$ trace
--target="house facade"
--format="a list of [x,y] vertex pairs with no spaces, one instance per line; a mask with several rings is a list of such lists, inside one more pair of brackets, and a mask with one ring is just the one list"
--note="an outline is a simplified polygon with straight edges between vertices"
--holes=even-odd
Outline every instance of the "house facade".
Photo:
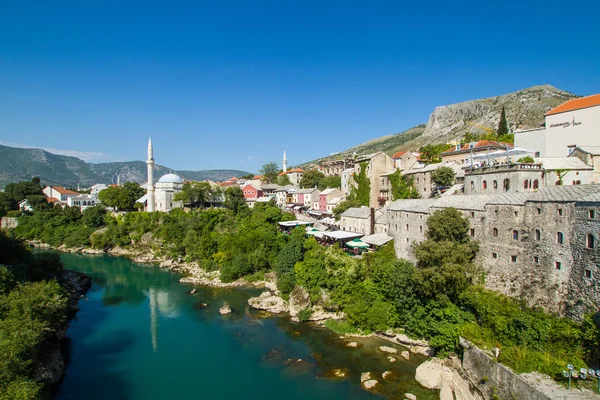
[[69,197],[75,197],[80,194],[76,192],[59,186],[47,186],[42,190],[46,197],[51,198],[55,198],[59,200],[63,205],[67,205]]

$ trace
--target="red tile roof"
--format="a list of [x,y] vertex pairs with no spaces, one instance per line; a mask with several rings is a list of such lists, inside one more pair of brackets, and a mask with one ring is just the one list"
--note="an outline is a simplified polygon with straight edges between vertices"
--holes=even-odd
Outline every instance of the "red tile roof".
[[235,177],[230,178],[229,181],[238,181],[239,179],[234,176]]
[[397,159],[402,157],[403,155],[407,153],[407,151],[398,151],[400,152],[396,152],[392,157],[393,159]]
[[262,175],[255,175],[253,179],[262,179]]
[[235,185],[235,183],[233,182],[222,182],[217,184],[220,186],[223,187],[229,187]]
[[593,95],[584,97],[570,100],[549,111],[544,115],[552,115],[564,112],[597,106],[600,106],[600,94]]
[[305,171],[299,168],[294,168],[296,169],[293,169],[289,171],[286,172],[290,173],[304,173]]
[[57,198],[51,197],[52,198],[48,198],[46,199],[48,203],[53,203],[60,202]]
[[63,187],[56,186],[52,186],[52,188],[61,194],[80,194],[76,192],[71,190],[66,189]]
[[[511,148],[515,147],[512,144],[508,143],[491,140],[480,140],[474,144],[473,149],[481,148],[496,147],[506,147]],[[450,149],[442,153],[442,155],[452,153],[456,151],[470,150],[470,145],[471,144],[467,143],[461,146],[460,150]]]

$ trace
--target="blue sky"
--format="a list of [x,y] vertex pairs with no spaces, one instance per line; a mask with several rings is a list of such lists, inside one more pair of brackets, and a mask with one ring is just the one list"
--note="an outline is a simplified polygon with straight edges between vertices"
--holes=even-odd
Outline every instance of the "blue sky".
[[232,168],[256,172],[266,161],[280,161],[284,148],[292,165],[340,151],[367,140],[407,129],[426,121],[436,106],[502,94],[544,83],[581,95],[600,93],[600,25],[597,19],[600,9],[597,1],[410,2],[286,1],[143,1],[61,1],[2,2],[0,17],[0,143],[56,149],[94,161],[144,160],[147,138],[152,135],[157,163],[176,169]]

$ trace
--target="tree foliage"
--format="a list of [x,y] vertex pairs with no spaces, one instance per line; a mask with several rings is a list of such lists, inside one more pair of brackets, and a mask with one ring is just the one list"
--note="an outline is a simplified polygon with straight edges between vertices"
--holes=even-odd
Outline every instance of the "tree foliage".
[[337,176],[326,176],[321,172],[315,169],[313,169],[305,172],[300,180],[299,185],[302,188],[312,188],[316,187],[320,190],[323,190],[327,188],[339,188],[341,185],[341,177]]
[[279,168],[277,163],[275,162],[270,162],[268,163],[263,165],[259,171],[259,173],[263,176],[263,180],[267,183],[271,184],[276,182],[279,172]]
[[424,146],[419,149],[421,160],[428,164],[435,163],[440,163],[442,160],[441,153],[451,148],[453,146],[446,144],[429,144]]
[[456,175],[453,169],[447,166],[441,166],[432,172],[431,177],[432,181],[438,186],[448,187],[453,185],[455,181],[455,177]]
[[418,190],[415,188],[413,183],[414,179],[405,175],[402,175],[400,170],[396,170],[394,173],[388,176],[391,186],[391,196],[392,200],[405,199],[415,199],[420,197]]
[[101,202],[107,207],[111,207],[115,210],[124,211],[130,211],[135,209],[135,204],[137,200],[144,195],[145,191],[138,183],[131,182],[127,182],[122,186],[111,186],[99,192],[98,197]]
[[281,186],[283,186],[290,185],[291,183],[289,176],[287,174],[283,174],[277,177],[277,184]]
[[498,122],[497,135],[500,136],[506,135],[509,133],[508,126],[505,109],[506,108],[502,107],[499,123]]
[[367,176],[366,171],[368,164],[368,162],[361,162],[360,165],[360,171],[357,175],[355,172],[353,176],[354,178],[355,184],[352,188],[348,199],[355,201],[362,206],[370,206],[370,187],[371,185],[370,180]]

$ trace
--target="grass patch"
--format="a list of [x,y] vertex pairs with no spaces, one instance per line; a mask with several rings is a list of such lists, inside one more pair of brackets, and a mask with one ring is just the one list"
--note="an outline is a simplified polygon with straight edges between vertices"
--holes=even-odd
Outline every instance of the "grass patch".
[[348,321],[344,320],[326,320],[324,326],[327,328],[337,333],[342,334],[365,335],[372,333],[369,331],[363,331],[351,325]]

